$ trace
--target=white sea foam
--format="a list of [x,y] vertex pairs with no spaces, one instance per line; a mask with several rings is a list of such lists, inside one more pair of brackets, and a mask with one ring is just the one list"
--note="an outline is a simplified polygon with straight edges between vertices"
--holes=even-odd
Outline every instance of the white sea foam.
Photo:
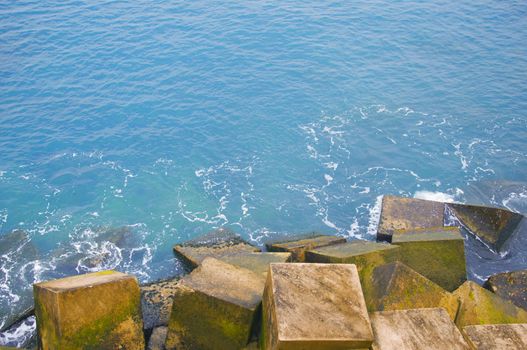
[[369,214],[368,226],[367,231],[368,234],[373,236],[377,233],[377,229],[380,219],[382,204],[382,200],[383,196],[381,195],[376,197],[376,201],[372,207],[370,207]]
[[36,333],[36,321],[35,316],[31,316],[20,323],[9,329],[1,333],[0,334],[0,345],[7,346],[12,346],[21,347],[25,345]]
[[442,192],[438,192],[428,191],[422,190],[424,191],[419,191],[415,192],[414,197],[414,198],[428,200],[442,202],[454,202],[455,200],[455,196]]

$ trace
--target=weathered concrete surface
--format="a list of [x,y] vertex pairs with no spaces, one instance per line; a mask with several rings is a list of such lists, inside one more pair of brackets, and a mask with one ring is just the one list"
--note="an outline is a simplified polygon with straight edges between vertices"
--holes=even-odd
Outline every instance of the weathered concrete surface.
[[305,252],[308,250],[312,250],[318,248],[343,243],[347,242],[345,238],[336,236],[320,235],[312,235],[314,236],[288,241],[269,243],[266,244],[267,250],[277,252],[291,252],[293,261],[301,262],[305,262]]
[[261,302],[264,284],[261,276],[253,272],[221,261],[213,258],[206,258],[191,274],[184,277],[180,282],[174,296],[173,307],[169,323],[166,345],[167,350],[178,349],[242,349],[249,342],[254,321]]
[[396,231],[393,235],[392,242],[400,247],[400,261],[407,265],[416,271],[439,285],[448,291],[453,291],[463,283],[466,279],[466,270],[464,246],[464,240],[460,233],[459,228],[453,227],[440,227],[438,228],[422,229],[403,231]]
[[144,329],[150,329],[161,326],[167,326],[172,308],[172,303],[174,294],[177,287],[178,279],[172,279],[148,284],[140,287],[141,291],[141,301]]
[[168,328],[164,326],[160,327],[158,327],[154,328],[150,337],[148,344],[147,350],[165,350],[165,344]]
[[174,246],[174,251],[187,265],[190,269],[197,267],[206,257],[220,258],[235,255],[242,253],[257,252],[261,250],[244,241],[240,236],[229,230],[221,227],[220,229],[210,232],[195,239],[184,243],[184,244]]
[[512,302],[517,306],[527,310],[527,270],[518,270],[520,271],[507,272],[494,275],[487,280],[484,286],[499,296]]
[[523,215],[503,209],[482,206],[459,204],[450,203],[446,205],[451,209],[453,213],[471,232],[475,234],[484,242],[498,252],[502,246],[510,237],[522,219]]
[[527,312],[508,301],[483,288],[471,281],[467,281],[453,293],[461,302],[458,314],[456,318],[456,324],[461,328],[468,325],[493,324],[527,323]]
[[523,350],[527,349],[527,324],[499,324],[495,325],[483,325],[467,326],[463,328],[463,333],[469,344],[476,350]]
[[397,230],[407,230],[429,228],[443,226],[444,208],[444,203],[411,198],[407,198],[385,195],[382,201],[381,215],[378,228],[377,237],[377,241],[383,241],[392,242],[392,235]]
[[373,335],[364,300],[356,267],[350,264],[271,264],[263,299],[263,315],[261,339],[264,349],[272,350],[305,349],[353,349],[369,347],[373,339]]
[[141,315],[139,286],[135,277],[114,271],[103,271],[40,283],[34,285],[35,309],[39,339],[39,348],[44,350],[53,349],[144,349],[143,326]]
[[247,269],[262,276],[262,277],[265,282],[270,263],[283,263],[291,261],[292,257],[292,254],[288,252],[264,252],[260,253],[244,252],[243,253],[223,256],[218,258],[220,260],[233,265]]
[[443,307],[448,313],[453,322],[459,307],[459,302],[457,298],[436,284],[400,262],[395,262],[390,264],[377,267],[374,271],[372,281],[373,291],[371,300],[366,295],[366,302],[369,310],[379,311]]
[[371,350],[421,350],[425,349],[430,350],[470,350],[469,346],[464,339],[462,335],[451,320],[447,312],[441,308],[425,308],[405,310],[374,312],[370,314],[373,329],[375,336],[375,341]]

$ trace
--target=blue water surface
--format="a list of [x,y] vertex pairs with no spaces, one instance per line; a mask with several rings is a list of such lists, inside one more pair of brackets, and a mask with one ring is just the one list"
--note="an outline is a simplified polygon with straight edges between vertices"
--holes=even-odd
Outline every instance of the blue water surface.
[[[224,225],[257,244],[275,236],[314,231],[366,239],[374,238],[381,194],[389,194],[492,204],[527,213],[527,45],[527,3],[523,1],[294,1],[10,1],[0,3],[0,236],[7,237],[15,228],[25,231],[20,247],[0,252],[0,326],[30,300],[32,282],[111,267],[136,274],[144,282],[181,273],[181,264],[172,256],[171,245]],[[132,232],[133,240],[124,249],[106,236],[113,231]]]

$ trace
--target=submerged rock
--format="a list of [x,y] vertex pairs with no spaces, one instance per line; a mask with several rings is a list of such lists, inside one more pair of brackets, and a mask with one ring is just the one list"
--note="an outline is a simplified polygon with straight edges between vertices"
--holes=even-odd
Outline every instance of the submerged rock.
[[373,292],[369,301],[367,296],[366,301],[371,311],[378,311],[443,307],[448,313],[451,319],[454,320],[459,307],[459,302],[457,298],[439,286],[402,263],[396,262],[375,268],[372,278],[372,284]]
[[196,268],[206,257],[220,258],[225,256],[236,255],[244,252],[248,253],[253,252],[258,252],[261,250],[246,242],[238,235],[227,229],[221,228],[180,245],[174,246],[174,252],[183,259],[189,269]]
[[458,314],[456,318],[456,324],[461,328],[468,325],[493,324],[527,323],[527,312],[508,301],[483,288],[472,281],[467,281],[453,293],[461,302]]
[[141,316],[139,287],[135,277],[114,271],[103,271],[39,283],[34,285],[35,305],[35,312],[37,319],[37,328],[39,336],[39,349],[67,349],[88,348],[111,349],[144,349],[143,326]]
[[463,283],[466,279],[466,268],[464,246],[464,241],[458,228],[454,227],[439,227],[437,228],[421,229],[402,231],[397,231],[393,234],[392,243],[400,247],[400,261],[448,291],[453,291]]
[[362,292],[356,266],[349,264],[301,264],[272,264],[265,289],[262,309],[263,315],[261,341],[264,349],[274,350],[279,349],[353,349],[368,348],[374,339]]
[[382,198],[382,204],[380,220],[378,225],[377,240],[380,241],[392,242],[392,236],[396,230],[409,230],[429,228],[443,226],[444,220],[444,203],[412,198],[406,198],[387,195]]
[[527,310],[527,270],[520,270],[518,271],[506,272],[490,276],[484,286],[499,296],[512,302],[517,306]]
[[516,213],[503,209],[482,206],[459,204],[449,203],[447,205],[462,224],[466,226],[470,232],[476,235],[486,244],[496,251],[500,251],[501,248],[514,232],[518,226],[523,217],[521,214]]
[[196,349],[240,349],[246,346],[250,339],[261,300],[264,287],[264,283],[261,276],[251,271],[209,257],[204,259],[198,268],[179,281],[174,297],[173,306],[168,328],[167,340],[165,345],[167,350]]
[[288,252],[292,253],[292,260],[298,262],[305,262],[305,252],[313,249],[347,242],[346,239],[342,237],[325,235],[313,234],[314,235],[302,236],[283,241],[266,243],[267,250],[275,252]]
[[511,350],[523,350],[527,349],[527,324],[498,324],[494,325],[479,325],[467,326],[463,328],[463,334],[472,347],[476,350],[496,349]]
[[462,335],[450,318],[447,312],[441,308],[423,308],[406,310],[374,312],[370,314],[373,329],[375,336],[375,340],[371,348],[373,350],[420,350],[424,349],[433,350],[470,350],[469,346],[464,339]]
[[171,280],[161,281],[148,284],[140,287],[141,293],[141,301],[144,329],[150,329],[161,326],[167,326],[169,320],[172,307],[173,298],[177,288],[178,279],[173,279]]

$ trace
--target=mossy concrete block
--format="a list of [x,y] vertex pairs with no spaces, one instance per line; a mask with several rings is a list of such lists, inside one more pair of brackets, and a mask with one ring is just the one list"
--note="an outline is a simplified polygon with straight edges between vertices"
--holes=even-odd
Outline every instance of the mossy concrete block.
[[371,349],[374,350],[420,350],[424,349],[431,350],[469,350],[470,348],[460,332],[450,318],[447,312],[441,308],[422,308],[418,309],[374,312],[370,314],[373,329],[375,336],[375,341]]
[[299,263],[297,264],[271,264],[263,299],[262,348],[267,350],[312,349],[353,349],[368,348],[374,340],[356,266],[351,264],[313,264]]
[[471,281],[467,281],[453,293],[461,302],[458,314],[456,318],[456,324],[461,328],[469,325],[494,324],[527,323],[527,312],[508,301],[483,288],[477,284]]
[[439,228],[423,229],[403,231],[396,231],[393,236],[392,242],[400,247],[400,261],[402,262],[448,291],[453,291],[463,283],[466,279],[466,265],[464,247],[464,240],[460,232],[458,227],[440,227]]
[[392,235],[397,230],[407,230],[427,228],[443,226],[444,220],[444,203],[412,198],[407,198],[385,195],[382,200],[381,214],[377,234],[377,241],[383,241],[392,242]]
[[264,252],[260,253],[248,252],[243,252],[243,253],[219,257],[218,259],[227,263],[247,269],[262,276],[262,277],[265,282],[270,263],[283,263],[291,261],[292,257],[292,254],[288,252]]
[[243,240],[240,236],[229,230],[221,227],[220,229],[210,232],[195,239],[184,243],[184,244],[174,246],[174,252],[186,263],[188,268],[192,269],[196,267],[207,257],[220,258],[235,255],[242,253],[259,252],[260,249],[251,245]]
[[518,270],[520,271],[507,272],[494,275],[487,280],[484,286],[499,296],[512,302],[517,306],[527,310],[527,270]]
[[221,261],[213,258],[206,258],[197,269],[182,279],[179,284],[174,296],[173,307],[169,323],[166,345],[167,350],[178,349],[242,349],[248,344],[260,304],[264,287],[262,276],[248,270]]
[[140,289],[135,277],[114,271],[103,271],[34,284],[35,310],[39,340],[39,348],[43,350],[54,349],[66,350],[71,349],[144,349],[143,324],[141,317],[140,296]]
[[482,206],[448,203],[448,207],[452,210],[453,214],[474,234],[478,236],[481,240],[495,250],[499,251],[502,246],[510,237],[516,229],[523,217],[523,215],[503,209]]
[[447,311],[453,322],[459,307],[459,300],[451,294],[436,284],[402,263],[398,262],[376,267],[373,273],[372,283],[373,289],[372,297],[369,301],[366,295],[366,300],[369,310],[379,311],[442,307]]
[[467,326],[463,328],[463,333],[469,344],[476,350],[523,350],[527,349],[527,324],[498,324],[494,325],[479,325]]
[[293,261],[300,262],[305,262],[305,251],[312,250],[318,248],[343,243],[347,242],[345,238],[337,236],[323,235],[314,235],[314,236],[302,238],[294,240],[269,243],[266,244],[267,250],[277,252],[291,252]]

